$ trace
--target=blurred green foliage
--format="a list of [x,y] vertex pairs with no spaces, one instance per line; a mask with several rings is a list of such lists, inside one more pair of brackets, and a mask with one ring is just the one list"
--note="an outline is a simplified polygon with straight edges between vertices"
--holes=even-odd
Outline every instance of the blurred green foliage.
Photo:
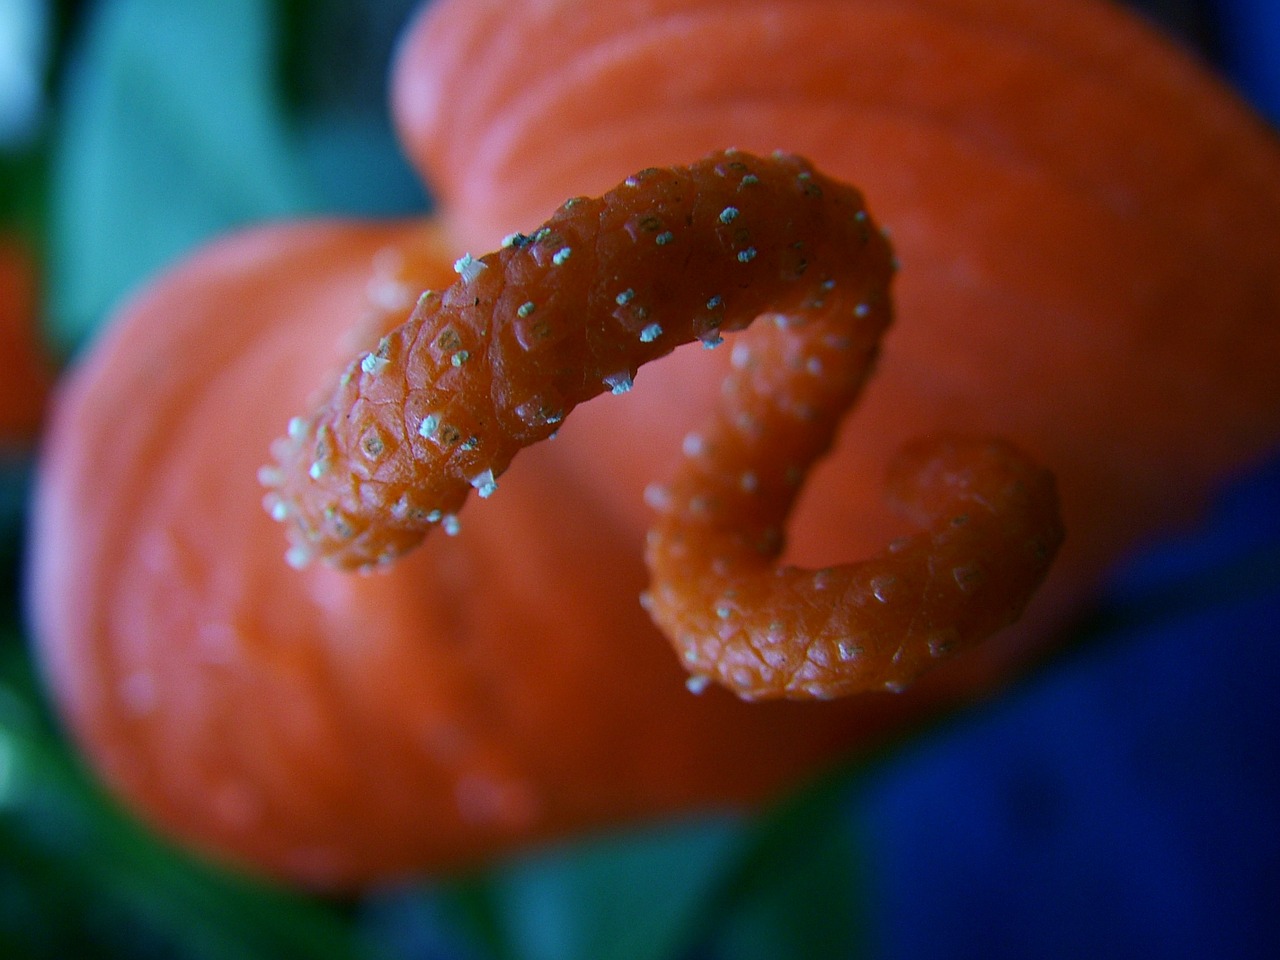
[[[84,343],[115,303],[139,282],[214,235],[254,221],[307,214],[386,213],[422,208],[423,194],[396,149],[384,107],[384,78],[391,37],[405,15],[406,3],[352,5],[323,0],[302,6],[271,0],[220,0],[216,3],[161,0],[115,0],[90,6],[68,49],[50,132],[53,189],[49,197],[49,326],[56,343],[66,351]],[[351,20],[382,27],[355,45],[334,40],[363,36]]]
[[152,0],[123,0],[94,8],[69,69],[56,122],[50,230],[50,315],[57,340],[66,347],[82,341],[125,289],[207,237],[253,219],[301,213],[308,192],[284,134],[285,122],[270,69],[274,27],[268,0],[222,0],[217,6]]

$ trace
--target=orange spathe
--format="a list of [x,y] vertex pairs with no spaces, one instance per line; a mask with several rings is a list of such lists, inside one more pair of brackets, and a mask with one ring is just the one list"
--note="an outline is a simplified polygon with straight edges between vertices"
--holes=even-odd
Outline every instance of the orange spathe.
[[[283,532],[264,511],[256,472],[273,437],[343,358],[374,346],[385,327],[383,282],[439,287],[453,274],[427,227],[300,224],[242,234],[200,253],[131,304],[63,389],[38,489],[34,606],[45,668],[71,727],[112,786],[165,831],[238,862],[326,889],[470,862],[520,842],[657,813],[760,799],[840,753],[861,732],[885,726],[901,709],[867,702],[836,709],[745,705],[728,696],[690,696],[679,664],[636,600],[645,584],[641,535],[619,518],[616,488],[584,485],[569,466],[592,453],[593,434],[568,424],[559,438],[528,450],[505,476],[501,494],[469,514],[458,537],[437,537],[385,573],[364,578],[315,565],[299,572],[285,564]],[[363,336],[351,336],[351,318],[367,317]],[[378,282],[380,265],[400,263]]]
[[[1114,559],[1159,528],[1191,516],[1215,484],[1280,441],[1280,269],[1280,153],[1270,132],[1195,63],[1135,21],[1092,0],[882,0],[871,2],[434,3],[408,34],[396,72],[395,106],[407,146],[443,199],[439,224],[295,224],[236,236],[197,255],[128,306],[60,394],[40,478],[31,601],[48,678],[77,738],[120,795],[164,829],[220,856],[328,889],[471,862],[533,840],[670,811],[757,802],[922,711],[984,690],[1059,634]],[[835,704],[742,704],[720,691],[690,697],[679,666],[641,608],[644,488],[679,458],[681,440],[715,399],[730,351],[677,355],[643,370],[632,393],[584,405],[554,441],[527,450],[503,477],[501,492],[385,575],[357,578],[319,567],[293,571],[255,475],[272,439],[344,363],[406,317],[420,288],[445,286],[460,253],[491,249],[507,231],[533,228],[569,195],[598,193],[639,167],[683,163],[723,146],[796,152],[863,190],[898,250],[897,315],[875,379],[803,495],[786,559],[814,566],[873,553],[903,530],[879,496],[889,456],[908,438],[938,431],[1006,435],[1058,474],[1069,542],[1024,621],[901,696],[876,695]]]

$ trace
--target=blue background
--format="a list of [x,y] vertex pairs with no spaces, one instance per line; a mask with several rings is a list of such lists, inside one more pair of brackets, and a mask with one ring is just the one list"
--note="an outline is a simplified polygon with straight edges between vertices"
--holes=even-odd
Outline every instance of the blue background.
[[[884,958],[1125,957],[1195,958],[1280,957],[1280,495],[1280,456],[1229,488],[1200,529],[1152,548],[1121,570],[1091,620],[1087,645],[1013,694],[898,757],[861,792],[855,814],[875,876],[875,954]],[[1179,10],[1183,32],[1201,43],[1273,122],[1280,117],[1280,8],[1274,0],[1234,0],[1211,12]]]

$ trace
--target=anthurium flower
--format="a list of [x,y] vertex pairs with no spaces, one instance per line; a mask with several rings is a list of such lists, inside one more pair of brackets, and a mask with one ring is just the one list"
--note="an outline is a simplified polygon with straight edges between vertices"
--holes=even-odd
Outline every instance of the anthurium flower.
[[[1095,0],[917,0],[892,4],[829,0],[496,3],[451,0],[431,5],[408,31],[396,71],[393,100],[406,148],[442,201],[439,220],[399,223],[306,222],[263,228],[219,241],[160,279],[125,308],[61,391],[41,470],[31,603],[49,681],[73,732],[114,790],[161,828],[220,856],[329,889],[468,863],[537,839],[674,811],[752,804],[914,717],[983,692],[1058,638],[1114,560],[1157,529],[1192,516],[1211,488],[1279,441],[1280,153],[1270,132],[1199,66],[1138,22]],[[1056,471],[1069,540],[1022,622],[900,696],[880,694],[828,704],[745,704],[714,688],[698,698],[636,598],[644,588],[645,488],[675,457],[733,361],[728,351],[680,353],[642,373],[634,392],[584,405],[551,442],[529,448],[502,478],[501,493],[467,510],[455,537],[438,536],[374,577],[288,564],[256,474],[272,442],[354,356],[374,356],[380,337],[410,314],[423,289],[444,287],[510,232],[534,228],[569,196],[600,193],[641,167],[681,164],[728,145],[766,155],[780,147],[859,187],[891,234],[902,268],[895,287],[897,317],[864,400],[809,483],[790,531],[786,559],[814,567],[876,552],[906,527],[881,504],[882,475],[898,446],[919,434],[978,431],[1007,437]]]

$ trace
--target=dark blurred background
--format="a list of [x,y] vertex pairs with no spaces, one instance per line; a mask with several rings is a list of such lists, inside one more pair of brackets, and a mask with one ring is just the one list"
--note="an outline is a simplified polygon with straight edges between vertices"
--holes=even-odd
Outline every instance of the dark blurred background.
[[[157,841],[103,797],[62,741],[34,680],[18,606],[23,515],[31,480],[31,444],[0,447],[0,959],[13,958],[629,958],[875,957],[879,958],[1280,957],[1280,663],[1280,457],[1242,477],[1222,494],[1201,527],[1153,545],[1119,571],[1067,651],[1017,687],[878,756],[860,759],[755,820],[704,819],[558,847],[453,881],[410,885],[338,903],[303,896],[219,871]],[[65,359],[88,340],[121,293],[212,234],[252,220],[312,213],[383,215],[423,210],[430,202],[398,153],[385,110],[386,68],[396,35],[415,5],[409,0],[0,0],[0,227],[39,252],[50,350]],[[1222,72],[1274,122],[1280,115],[1280,5],[1273,0],[1132,0]]]

